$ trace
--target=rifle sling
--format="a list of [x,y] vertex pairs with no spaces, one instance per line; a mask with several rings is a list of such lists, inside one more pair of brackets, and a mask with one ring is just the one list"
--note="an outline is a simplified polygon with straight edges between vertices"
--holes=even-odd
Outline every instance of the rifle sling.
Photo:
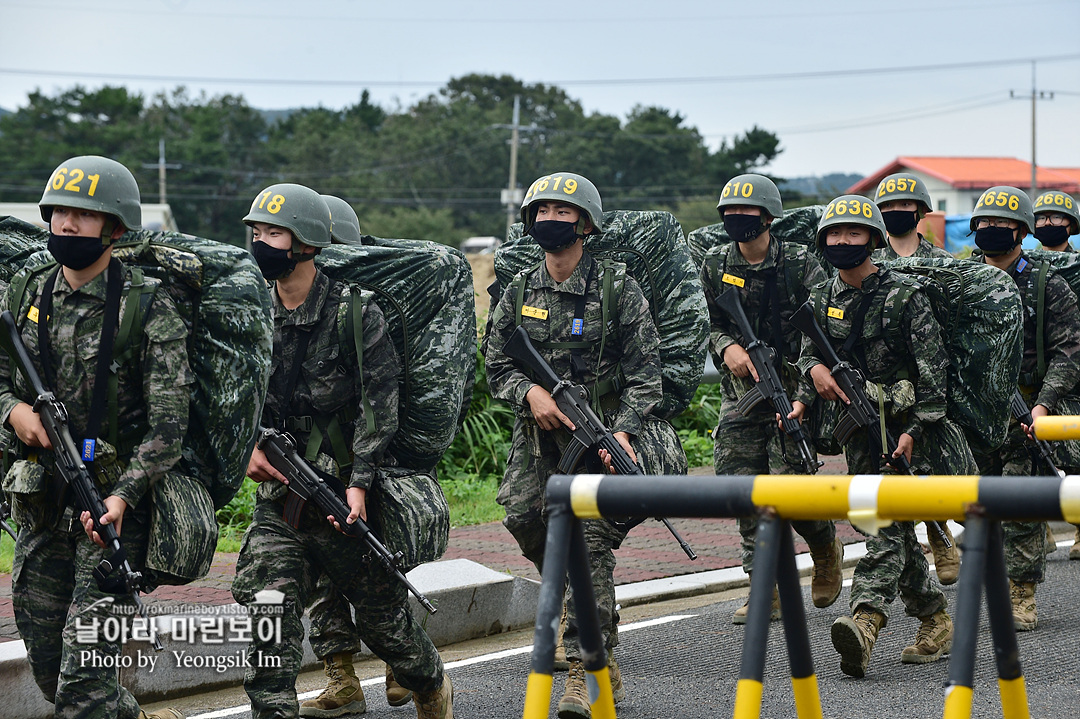
[[282,398],[283,406],[280,411],[281,417],[279,417],[275,428],[282,432],[288,431],[285,424],[290,415],[286,410],[291,402],[313,332],[311,328],[298,330],[299,337],[293,361],[289,368],[286,377],[285,389]]
[[[841,349],[843,353],[854,358],[865,380],[869,378],[868,367],[865,351],[861,341],[867,313],[877,292],[869,292],[861,300],[852,319],[851,330]],[[888,453],[884,421],[883,400],[879,389],[879,427],[868,427],[867,432],[870,455],[875,464],[875,470],[880,469],[880,457]],[[880,434],[881,451],[878,453],[874,438],[874,434]]]

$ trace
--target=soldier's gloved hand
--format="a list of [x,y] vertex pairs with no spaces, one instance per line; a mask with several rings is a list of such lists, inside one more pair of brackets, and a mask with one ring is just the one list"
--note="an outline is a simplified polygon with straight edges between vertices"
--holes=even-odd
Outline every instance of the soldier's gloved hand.
[[[358,517],[366,522],[367,521],[366,506],[366,490],[358,487],[349,487],[346,491],[346,499],[350,509],[350,513],[345,522],[350,525],[354,523]],[[345,532],[340,524],[336,521],[332,515],[328,515],[327,519],[339,532]]]
[[746,350],[738,344],[732,344],[725,348],[723,356],[724,363],[736,377],[744,378],[750,375],[755,382],[759,381],[759,377],[751,359]]
[[264,452],[256,446],[253,450],[246,473],[253,481],[260,482],[275,480],[287,485],[289,484],[288,479],[271,465]]
[[[1049,410],[1044,405],[1036,404],[1031,410],[1031,415],[1033,419],[1050,415],[1049,414]],[[1033,432],[1033,427],[1022,423],[1020,425],[1022,429],[1028,436],[1029,440],[1034,441],[1036,438]]]
[[[111,495],[103,499],[107,511],[99,520],[99,524],[103,525],[114,524],[118,537],[121,533],[122,522],[127,506],[126,501],[116,495]],[[80,516],[80,520],[88,537],[97,545],[104,548],[105,544],[101,537],[94,529],[93,519],[88,511],[83,511]]]
[[903,454],[910,464],[914,441],[910,434],[904,433],[900,435],[897,441],[897,449],[892,453],[892,457],[896,458]]
[[850,404],[850,401],[843,392],[832,376],[831,371],[823,364],[817,364],[810,371],[811,378],[814,383],[815,389],[822,398],[828,400],[839,400],[845,404]]
[[554,430],[564,426],[571,431],[577,429],[572,422],[558,407],[556,403],[545,389],[538,385],[534,385],[527,393],[526,398],[534,418],[542,430]]
[[41,421],[39,414],[33,410],[32,406],[21,401],[9,413],[8,421],[21,441],[28,446],[52,449],[51,443]]

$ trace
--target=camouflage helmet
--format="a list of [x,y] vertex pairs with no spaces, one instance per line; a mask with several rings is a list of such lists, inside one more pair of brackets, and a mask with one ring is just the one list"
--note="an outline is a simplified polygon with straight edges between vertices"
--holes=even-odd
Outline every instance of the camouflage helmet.
[[873,199],[878,207],[885,203],[902,200],[911,200],[920,205],[920,211],[924,214],[932,211],[932,200],[924,181],[910,173],[894,173],[882,179],[878,186]]
[[773,181],[761,174],[743,174],[730,179],[725,185],[721,193],[717,206],[718,213],[723,217],[723,206],[754,206],[762,208],[768,215],[775,219],[783,217],[783,206],[780,193]]
[[354,209],[344,199],[331,195],[320,195],[326,203],[331,213],[331,225],[330,229],[331,241],[342,244],[362,245],[361,230],[358,217]]
[[53,209],[56,205],[100,212],[116,219],[128,230],[142,230],[141,199],[137,183],[131,172],[122,164],[106,157],[88,155],[71,158],[60,165],[52,173],[39,203],[41,217],[47,223],[51,222]]
[[242,220],[249,225],[260,222],[286,228],[292,232],[294,240],[293,247],[294,255],[301,251],[300,243],[319,248],[331,245],[331,212],[324,199],[314,190],[298,184],[281,183],[267,187],[256,196],[247,215]]
[[556,172],[538,178],[530,186],[521,204],[521,217],[526,234],[535,220],[536,212],[534,205],[543,201],[554,201],[574,206],[581,210],[584,216],[578,220],[578,234],[584,234],[584,221],[586,216],[591,222],[594,234],[602,232],[602,203],[600,194],[594,184],[586,178],[578,174],[567,172]]
[[1080,209],[1075,199],[1068,194],[1058,190],[1051,190],[1041,194],[1035,201],[1033,209],[1035,215],[1042,214],[1058,213],[1066,215],[1071,219],[1070,235],[1080,234]]
[[826,207],[819,222],[816,235],[816,242],[819,249],[825,246],[826,230],[830,227],[840,225],[859,225],[867,227],[876,232],[876,238],[872,235],[870,242],[871,251],[884,243],[887,232],[882,216],[876,205],[868,201],[865,196],[852,194],[841,196],[831,201]]
[[1034,233],[1034,216],[1031,201],[1027,194],[1017,188],[1009,186],[995,186],[985,191],[980,197],[973,211],[969,224],[970,231],[975,231],[979,218],[1004,218],[1017,221],[1026,228],[1028,233]]

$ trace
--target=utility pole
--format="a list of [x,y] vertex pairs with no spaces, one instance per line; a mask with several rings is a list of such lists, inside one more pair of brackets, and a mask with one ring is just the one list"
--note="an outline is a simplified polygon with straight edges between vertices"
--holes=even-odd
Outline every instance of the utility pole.
[[1031,64],[1032,76],[1032,83],[1030,95],[1022,95],[1010,89],[1010,99],[1031,99],[1031,179],[1030,198],[1034,202],[1038,193],[1037,182],[1036,139],[1036,110],[1037,100],[1051,100],[1055,97],[1053,91],[1038,91],[1036,83],[1036,61],[1032,60]]
[[159,200],[160,204],[167,204],[166,177],[166,171],[169,169],[181,169],[182,164],[167,164],[165,158],[165,142],[164,138],[159,138],[159,157],[157,163],[144,163],[142,167],[145,169],[152,169],[156,167],[158,170],[159,192]]
[[523,198],[523,192],[517,185],[517,157],[520,140],[520,96],[515,95],[514,100],[511,129],[509,178],[507,188],[501,192],[501,201],[506,207],[507,218],[506,231],[508,236],[511,227],[517,218],[517,211]]

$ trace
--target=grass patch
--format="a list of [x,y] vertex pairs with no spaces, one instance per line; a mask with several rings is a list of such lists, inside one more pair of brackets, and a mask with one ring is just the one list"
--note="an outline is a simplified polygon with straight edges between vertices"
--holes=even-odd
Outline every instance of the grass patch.
[[0,532],[0,573],[11,573],[13,564],[14,542],[5,532]]
[[501,520],[505,515],[504,509],[495,502],[498,486],[498,481],[462,479],[445,479],[440,482],[450,508],[450,521],[452,527],[467,526]]

